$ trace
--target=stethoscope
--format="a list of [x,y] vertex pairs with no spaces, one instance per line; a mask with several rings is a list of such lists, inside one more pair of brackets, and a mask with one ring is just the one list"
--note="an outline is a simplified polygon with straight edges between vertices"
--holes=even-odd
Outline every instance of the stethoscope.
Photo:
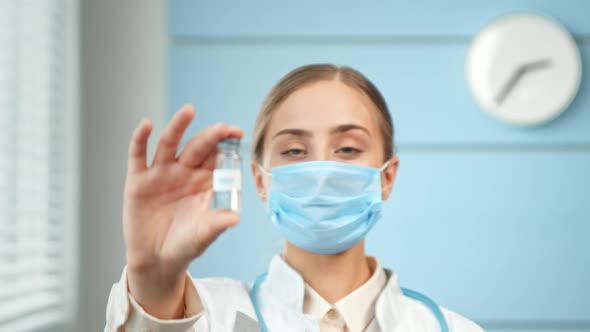
[[[437,304],[432,300],[426,296],[418,292],[403,287],[401,288],[403,295],[421,302],[432,311],[439,323],[441,332],[449,332],[448,326],[443,314]],[[269,332],[259,307],[257,295],[260,285],[265,279],[268,273],[264,273],[257,277],[250,291],[250,296],[259,324],[261,332]]]

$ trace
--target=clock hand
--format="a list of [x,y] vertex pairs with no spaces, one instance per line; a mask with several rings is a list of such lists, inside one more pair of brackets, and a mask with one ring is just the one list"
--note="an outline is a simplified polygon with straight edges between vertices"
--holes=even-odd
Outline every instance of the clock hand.
[[542,59],[544,60],[540,60],[533,62],[531,62],[525,65],[525,71],[529,72],[532,71],[542,69],[546,67],[549,67],[552,63],[551,59]]
[[520,66],[497,96],[496,98],[496,102],[499,106],[503,102],[522,77],[526,73],[537,70],[542,69],[551,65],[552,61],[549,59],[543,59],[538,61],[530,62]]
[[516,84],[521,78],[526,71],[526,65],[521,65],[512,75],[509,80],[500,91],[497,96],[496,99],[496,103],[499,105],[504,101],[508,94],[509,94]]

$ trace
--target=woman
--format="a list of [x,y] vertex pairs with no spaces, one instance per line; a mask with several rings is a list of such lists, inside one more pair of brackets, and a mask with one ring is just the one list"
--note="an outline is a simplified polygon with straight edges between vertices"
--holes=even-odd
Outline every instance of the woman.
[[152,165],[146,166],[146,146],[151,130],[151,123],[145,119],[135,131],[130,145],[124,207],[124,232],[127,250],[127,265],[120,282],[113,286],[109,299],[106,331],[353,331],[482,331],[479,326],[455,313],[439,307],[423,295],[399,287],[395,273],[381,267],[377,258],[365,256],[364,237],[380,216],[382,201],[390,196],[399,163],[398,157],[393,154],[393,125],[386,103],[377,88],[364,76],[351,68],[328,65],[308,65],[291,71],[275,85],[263,103],[255,125],[251,168],[260,198],[266,202],[270,220],[286,239],[284,252],[273,259],[267,273],[258,278],[253,285],[229,279],[191,279],[187,271],[190,262],[204,253],[207,247],[226,229],[238,225],[239,216],[236,212],[210,209],[212,171],[217,153],[216,142],[226,138],[240,138],[244,135],[240,128],[223,124],[211,126],[189,140],[177,157],[176,153],[183,134],[194,116],[193,107],[186,106],[176,113],[161,136]]

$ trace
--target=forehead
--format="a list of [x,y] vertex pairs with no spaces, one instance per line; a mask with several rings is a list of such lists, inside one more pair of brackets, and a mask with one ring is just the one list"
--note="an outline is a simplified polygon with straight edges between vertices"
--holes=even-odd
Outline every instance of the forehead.
[[375,107],[371,100],[363,93],[337,80],[314,82],[301,88],[294,92],[283,101],[275,111],[269,124],[268,134],[285,128],[320,129],[351,123],[361,125],[373,131],[376,127]]

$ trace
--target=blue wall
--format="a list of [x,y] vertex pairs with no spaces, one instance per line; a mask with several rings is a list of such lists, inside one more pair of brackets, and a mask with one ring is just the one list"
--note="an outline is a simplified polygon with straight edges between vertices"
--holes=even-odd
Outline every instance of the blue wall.
[[[368,237],[368,251],[399,274],[402,285],[427,292],[441,304],[478,321],[492,331],[539,331],[590,330],[590,121],[590,1],[523,0],[519,1],[372,1],[322,1],[302,0],[283,3],[268,0],[244,1],[173,1],[169,4],[169,75],[170,113],[186,102],[193,102],[197,109],[196,123],[190,128],[190,135],[219,120],[243,126],[246,132],[243,157],[249,165],[249,147],[255,115],[266,93],[281,76],[299,65],[318,62],[352,65],[373,80],[388,100],[396,126],[396,138],[401,164],[394,193],[386,205],[384,218]],[[501,124],[480,112],[469,94],[464,79],[464,60],[470,40],[484,24],[496,16],[518,10],[530,10],[554,17],[574,33],[582,53],[584,74],[580,93],[567,112],[546,126],[524,129]],[[223,235],[190,269],[195,276],[226,276],[248,280],[265,270],[270,257],[281,250],[282,241],[266,219],[263,205],[257,200],[251,177],[246,175],[241,225]]]

